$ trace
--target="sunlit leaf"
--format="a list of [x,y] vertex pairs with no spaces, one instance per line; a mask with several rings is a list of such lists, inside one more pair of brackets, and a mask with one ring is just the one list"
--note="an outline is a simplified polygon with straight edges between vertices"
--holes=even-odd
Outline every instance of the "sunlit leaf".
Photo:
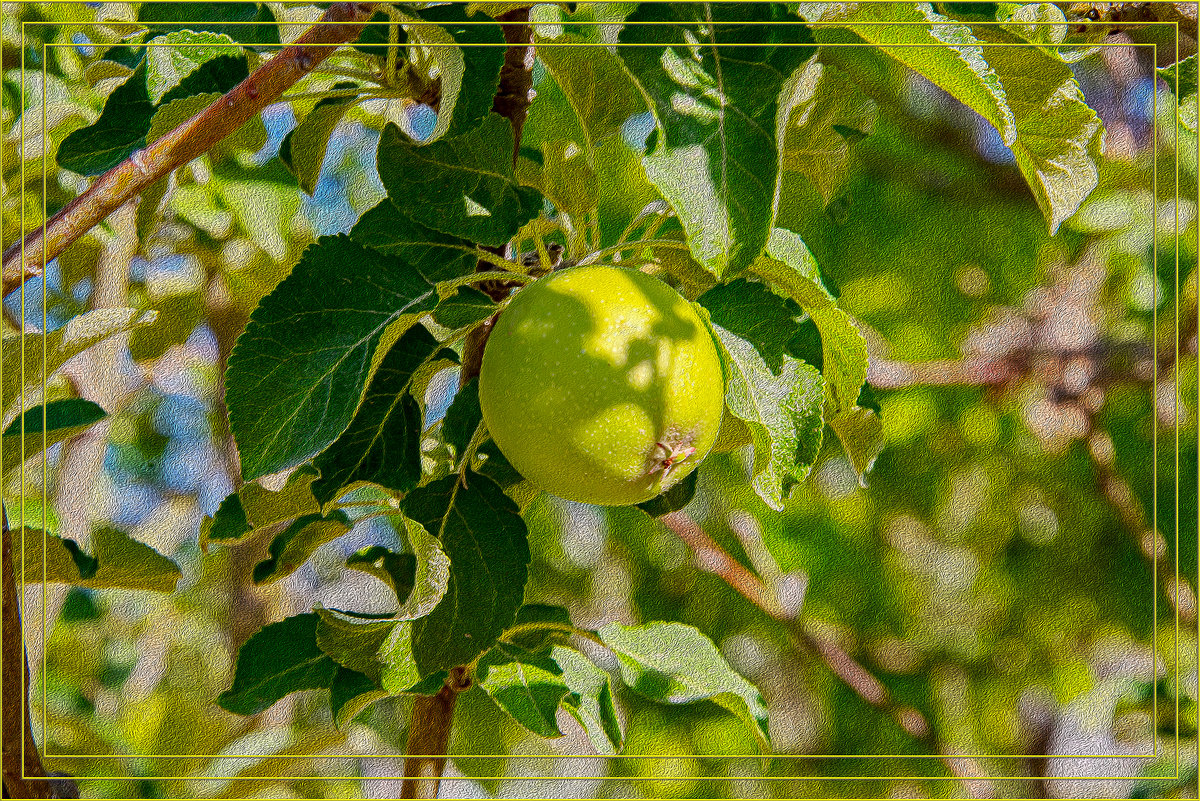
[[791,73],[816,51],[808,28],[799,22],[779,4],[642,3],[628,18],[619,38],[623,46],[616,51],[652,102],[659,139],[644,159],[646,174],[674,209],[685,230],[692,255],[717,278],[734,275],[746,268],[762,251],[773,222],[779,186],[779,119],[787,119],[791,98],[780,96]]
[[730,711],[750,727],[762,748],[769,748],[767,709],[758,690],[730,667],[711,640],[693,627],[678,623],[653,622],[637,626],[626,626],[615,622],[602,627],[598,633],[604,643],[617,656],[623,680],[633,690],[653,700],[668,703],[688,703],[708,699]]

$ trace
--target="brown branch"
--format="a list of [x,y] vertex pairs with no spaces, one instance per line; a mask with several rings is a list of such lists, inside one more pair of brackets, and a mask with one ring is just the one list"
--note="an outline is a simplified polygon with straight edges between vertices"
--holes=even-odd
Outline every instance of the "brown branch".
[[414,704],[406,747],[406,757],[403,771],[404,779],[400,795],[401,799],[436,798],[446,761],[454,710],[459,693],[470,687],[471,680],[465,667],[455,667],[444,685],[435,696],[418,696]]
[[8,250],[3,255],[3,291],[5,295],[27,279],[41,274],[43,266],[119,207],[140,194],[155,181],[201,155],[259,113],[326,58],[341,44],[356,39],[378,4],[345,2],[332,5],[318,23],[216,102],[146,148],[100,176],[87,190]]
[[2,538],[2,571],[3,575],[2,620],[2,657],[3,691],[0,715],[3,741],[2,756],[3,785],[6,796],[14,798],[79,798],[78,788],[72,780],[50,778],[43,767],[26,713],[26,699],[21,691],[29,686],[29,669],[24,647],[20,614],[20,599],[16,585],[12,540],[5,511],[0,510],[3,519]]
[[684,512],[677,511],[658,518],[691,548],[700,567],[718,576],[753,604],[783,625],[794,645],[800,650],[817,654],[830,670],[868,704],[891,717],[921,744],[940,757],[950,772],[962,782],[969,795],[974,798],[991,797],[994,791],[973,758],[950,755],[943,751],[925,717],[917,709],[896,703],[887,689],[879,680],[838,645],[804,628],[793,612],[788,611],[762,580],[727,553]]

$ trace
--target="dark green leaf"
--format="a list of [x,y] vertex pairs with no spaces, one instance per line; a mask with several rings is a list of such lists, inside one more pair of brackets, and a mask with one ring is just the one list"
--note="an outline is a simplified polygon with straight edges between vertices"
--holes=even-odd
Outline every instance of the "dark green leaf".
[[682,480],[665,492],[648,501],[638,504],[637,507],[652,517],[659,517],[680,510],[690,503],[695,494],[698,477],[698,471],[694,470]]
[[89,126],[73,131],[64,139],[57,152],[57,160],[60,167],[88,176],[100,174],[122,162],[132,153],[143,146],[155,109],[146,88],[145,77],[146,69],[143,65],[138,67],[130,77],[110,94],[99,118]]
[[512,169],[513,133],[509,120],[493,113],[477,128],[458,136],[444,139],[427,146],[413,145],[394,124],[388,124],[381,136],[377,156],[380,177],[389,197],[401,212],[423,226],[473,242],[494,246],[503,244],[541,209],[541,199],[537,192],[516,184]]
[[[389,551],[384,556],[397,557],[392,560],[395,570],[388,569],[386,557],[380,565],[381,556],[377,548],[358,552],[347,561],[348,566],[374,575],[393,587],[401,605],[391,617],[395,620],[410,620],[423,617],[433,610],[445,594],[449,582],[450,568],[449,561],[436,538],[414,521],[401,517],[401,523],[412,554],[394,554]],[[414,566],[410,573],[405,566],[410,558]]]
[[19,419],[13,421],[5,431],[2,469],[4,473],[18,466],[23,460],[81,433],[106,416],[105,410],[93,402],[77,398],[57,400],[28,409]]
[[273,539],[269,547],[269,558],[254,566],[252,577],[255,584],[269,583],[289,575],[306,562],[316,549],[349,531],[353,524],[342,510],[334,510],[327,518],[317,514],[306,515],[297,519]]
[[226,380],[230,425],[241,455],[243,474],[247,480],[278,471],[316,455],[335,441],[351,422],[371,373],[377,348],[393,344],[384,335],[395,336],[436,304],[435,287],[408,265],[357,245],[344,236],[322,238],[308,248],[290,275],[258,305],[230,357]]
[[794,99],[784,89],[794,71],[815,52],[815,47],[797,46],[813,42],[807,26],[775,23],[800,22],[777,3],[736,4],[644,3],[628,17],[619,42],[638,46],[616,49],[651,101],[659,138],[644,160],[647,176],[676,211],[695,259],[719,279],[743,271],[762,252],[773,222],[779,187],[779,149],[782,128]]
[[525,525],[515,505],[492,480],[480,475],[470,475],[468,487],[462,487],[457,474],[412,491],[402,503],[406,515],[437,536],[451,564],[447,591],[433,612],[413,624],[413,652],[420,675],[470,662],[479,654],[487,650],[512,623],[523,598],[530,556]]
[[285,696],[295,691],[331,687],[339,670],[338,663],[321,650],[317,643],[316,632],[320,618],[314,612],[291,617],[264,627],[246,641],[239,650],[232,687],[218,697],[217,702],[225,710],[242,715],[253,715],[266,709]]
[[350,236],[355,242],[394,257],[410,265],[433,283],[458,278],[473,272],[478,262],[473,245],[466,240],[447,235],[418,224],[407,217],[389,200],[385,199],[362,215],[351,231]]
[[23,527],[13,541],[14,553],[22,567],[24,581],[35,583],[42,581],[64,583],[92,588],[120,588],[172,592],[181,574],[176,564],[153,549],[121,532],[106,528],[95,529],[91,536],[91,545],[94,555],[88,555],[75,541],[33,529]]
[[375,620],[355,618],[329,609],[317,609],[316,613],[320,619],[316,629],[316,641],[321,650],[341,665],[363,674],[375,682],[379,682],[381,665],[377,653],[398,621],[392,620]]
[[[422,21],[436,23],[437,27],[426,25],[414,25],[407,30],[412,45],[436,45],[429,49],[428,56],[437,66],[440,89],[440,99],[437,124],[428,141],[447,136],[453,137],[477,127],[490,114],[504,60],[504,37],[499,25],[480,25],[481,19],[470,20],[460,4],[446,4],[421,10],[415,13]],[[446,46],[457,43],[460,47]]]
[[330,701],[331,713],[337,727],[343,729],[370,704],[387,696],[387,692],[381,689],[365,674],[340,666],[332,684]]
[[537,735],[550,738],[562,736],[556,721],[555,714],[568,689],[558,665],[547,655],[537,654],[500,641],[479,660],[476,674],[480,685],[495,702],[516,721]]
[[584,655],[573,649],[562,646],[553,648],[552,657],[562,671],[563,678],[570,692],[563,700],[563,707],[580,723],[596,751],[603,755],[613,755],[620,752],[624,744],[624,733],[614,705],[609,675],[592,664]]
[[455,294],[441,301],[433,313],[434,320],[440,325],[452,331],[460,330],[486,319],[496,312],[497,306],[488,295],[472,287],[463,286],[458,288]]
[[92,124],[69,134],[58,149],[57,158],[60,166],[84,175],[97,175],[117,165],[144,146],[156,109],[177,99],[208,93],[225,93],[242,81],[249,74],[245,55],[235,56],[225,55],[209,60],[164,94],[156,106],[147,88],[147,64],[141,64],[128,79],[111,93],[99,118]]
[[183,27],[196,31],[205,31],[225,35],[247,46],[280,44],[275,17],[265,4],[250,2],[148,2],[142,4],[138,17],[139,21],[147,23],[152,31],[173,31]]
[[462,457],[482,418],[482,414],[478,394],[478,377],[469,381],[458,390],[446,412],[442,426],[442,436],[445,442],[454,448],[456,456]]
[[598,632],[605,645],[617,656],[623,680],[633,690],[653,700],[668,703],[688,703],[703,700],[710,700],[727,709],[750,726],[763,749],[769,748],[767,709],[758,690],[730,667],[711,640],[693,627],[678,623],[653,622],[638,626],[627,626],[617,623],[607,624]]
[[772,371],[778,372],[782,365],[785,350],[796,329],[796,319],[803,313],[800,308],[774,292],[761,283],[738,279],[728,284],[720,284],[701,295],[696,302],[708,310],[713,323],[751,343]]
[[146,84],[150,101],[157,105],[166,94],[177,88],[187,77],[197,71],[204,63],[221,56],[236,57],[242,54],[241,48],[230,37],[219,34],[180,30],[156,37],[148,42],[146,62]]
[[3,437],[16,437],[45,433],[50,434],[65,429],[76,429],[89,426],[102,419],[107,415],[104,409],[94,402],[79,398],[69,398],[52,401],[29,409],[18,419],[12,422],[3,433]]
[[411,393],[413,380],[418,370],[440,352],[441,346],[423,326],[417,325],[407,330],[385,355],[372,379],[361,404],[349,426],[330,447],[315,458],[314,463],[322,477],[313,484],[314,495],[323,504],[341,495],[346,487],[361,481],[371,482],[397,492],[405,492],[416,486],[421,474],[420,462],[421,414],[417,399]]

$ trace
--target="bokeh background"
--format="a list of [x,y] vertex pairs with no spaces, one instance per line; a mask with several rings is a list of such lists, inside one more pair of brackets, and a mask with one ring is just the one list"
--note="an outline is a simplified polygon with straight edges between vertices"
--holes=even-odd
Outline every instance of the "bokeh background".
[[[810,477],[781,514],[767,509],[747,485],[748,452],[715,455],[705,463],[690,514],[715,541],[779,592],[803,628],[858,664],[887,688],[889,702],[867,702],[780,624],[705,569],[677,536],[635,509],[606,510],[542,497],[527,512],[534,563],[526,600],[567,605],[579,626],[661,619],[690,623],[710,635],[732,664],[761,689],[770,710],[775,759],[727,758],[756,751],[750,731],[713,704],[662,707],[621,689],[617,700],[629,737],[623,758],[598,759],[572,721],[563,739],[544,741],[516,726],[476,688],[458,701],[446,797],[962,797],[1196,797],[1197,508],[1196,133],[1176,124],[1175,96],[1154,75],[1154,52],[1121,33],[1073,69],[1107,131],[1099,186],[1054,238],[995,131],[936,87],[896,69],[907,107],[881,109],[830,200],[797,175],[786,187],[781,223],[799,232],[870,344],[873,399],[881,411],[888,443],[862,487],[832,435]],[[221,398],[223,366],[250,312],[317,236],[344,231],[384,194],[374,174],[375,143],[385,119],[404,119],[414,132],[430,125],[429,109],[388,107],[380,100],[354,110],[336,130],[314,195],[303,194],[276,154],[295,117],[277,105],[177,174],[177,184],[158,209],[123,208],[53,262],[45,278],[4,299],[5,333],[56,327],[87,309],[120,306],[157,309],[155,324],[85,353],[53,380],[110,411],[108,419],[48,455],[2,477],[5,505],[48,515],[60,534],[87,545],[92,530],[114,526],[176,560],[184,574],[174,594],[27,587],[24,608],[36,734],[52,767],[78,776],[85,797],[392,797],[404,749],[409,701],[385,699],[338,732],[323,693],[300,693],[249,719],[223,712],[213,701],[229,685],[237,647],[263,624],[322,605],[369,610],[383,586],[343,566],[345,555],[379,538],[365,527],[325,547],[288,579],[258,588],[249,579],[267,541],[200,552],[199,524],[236,485],[238,468]],[[89,67],[129,4],[3,3],[3,243],[15,241],[87,185],[52,162],[54,143],[97,116],[110,86]],[[635,117],[601,149],[601,230],[613,238],[652,197],[639,163],[649,124]],[[541,68],[525,141],[548,140],[560,97]],[[430,387],[430,409],[444,409],[458,377],[450,370]],[[316,7],[272,4],[279,19],[298,23],[318,16]],[[900,724],[927,731],[948,761]]]

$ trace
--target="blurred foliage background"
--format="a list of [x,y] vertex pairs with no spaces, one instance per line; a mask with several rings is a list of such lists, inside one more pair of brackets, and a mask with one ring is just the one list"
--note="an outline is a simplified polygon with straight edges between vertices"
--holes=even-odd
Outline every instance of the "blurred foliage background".
[[[571,721],[563,740],[542,741],[516,726],[477,688],[460,698],[444,796],[731,797],[931,796],[1196,797],[1197,361],[1196,133],[1176,125],[1175,97],[1155,76],[1152,51],[1120,34],[1072,69],[1107,130],[1099,187],[1053,238],[1004,146],[978,117],[923,80],[894,68],[904,104],[879,108],[872,133],[856,146],[841,183],[825,194],[797,175],[785,186],[782,224],[802,234],[831,288],[867,335],[887,445],[862,488],[834,442],[782,515],[769,511],[746,484],[747,452],[712,455],[689,513],[731,554],[769,579],[805,623],[875,676],[890,692],[888,705],[868,704],[766,614],[702,568],[675,534],[635,509],[604,510],[542,497],[528,513],[533,563],[527,601],[568,605],[578,626],[665,618],[699,626],[767,699],[776,758],[727,758],[756,750],[748,730],[713,704],[662,707],[623,691],[617,701],[629,735],[625,757],[599,759]],[[318,235],[343,231],[384,195],[370,164],[384,119],[421,115],[376,102],[354,109],[336,129],[315,194],[306,196],[276,156],[293,114],[281,103],[184,169],[160,205],[121,210],[55,260],[46,276],[4,300],[6,329],[56,327],[86,309],[125,305],[159,311],[155,323],[71,361],[50,390],[94,399],[111,416],[39,460],[4,475],[5,506],[40,515],[43,492],[57,532],[86,544],[93,529],[115,526],[173,558],[185,572],[174,594],[26,587],[25,607],[35,731],[50,766],[78,776],[85,797],[391,797],[404,745],[408,701],[381,701],[339,733],[321,693],[296,694],[252,719],[225,713],[213,701],[229,685],[236,648],[265,623],[321,604],[367,608],[380,585],[342,566],[346,554],[373,541],[360,531],[330,544],[287,580],[256,588],[248,577],[267,541],[201,553],[199,523],[235,485],[236,459],[220,394],[223,365],[250,312]],[[76,173],[42,166],[46,149],[98,114],[111,80],[90,70],[108,15],[132,14],[122,4],[3,3],[3,243],[12,243],[87,185]],[[601,156],[601,230],[618,234],[651,197],[639,160],[647,129],[635,118]],[[540,67],[525,143],[549,141],[561,95]],[[968,787],[897,722],[896,711],[916,710],[947,755],[978,755],[957,762]],[[314,20],[316,7],[270,4],[281,22]],[[432,384],[430,405],[445,408],[453,370]],[[302,29],[283,25],[284,42]]]

